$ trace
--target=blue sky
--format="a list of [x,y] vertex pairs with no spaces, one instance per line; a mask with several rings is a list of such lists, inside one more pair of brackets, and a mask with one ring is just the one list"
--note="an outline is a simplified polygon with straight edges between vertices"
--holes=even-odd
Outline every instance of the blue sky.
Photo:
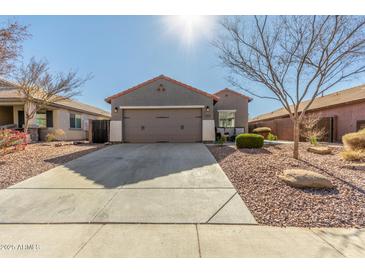
[[[226,79],[228,73],[220,64],[215,50],[210,43],[214,38],[217,32],[217,22],[220,17],[209,17],[209,27],[197,29],[191,43],[186,43],[185,35],[178,26],[173,28],[167,18],[160,16],[20,16],[11,18],[29,26],[32,38],[24,42],[23,49],[24,62],[28,60],[33,56],[39,59],[44,58],[48,60],[52,69],[56,71],[67,71],[75,68],[81,76],[92,73],[94,77],[83,86],[83,94],[76,99],[110,111],[109,105],[104,102],[104,98],[141,82],[162,74],[166,75],[203,90],[212,93],[226,87],[232,87]],[[273,110],[281,106],[277,102],[255,98],[249,105],[249,113],[251,117]],[[359,83],[346,83],[343,87],[359,84]]]

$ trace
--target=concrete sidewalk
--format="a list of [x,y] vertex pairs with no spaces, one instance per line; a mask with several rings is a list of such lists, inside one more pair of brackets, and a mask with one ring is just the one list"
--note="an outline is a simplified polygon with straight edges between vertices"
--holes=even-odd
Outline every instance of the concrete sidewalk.
[[205,224],[201,225],[152,224],[66,224],[40,225],[12,225],[0,225],[0,257],[326,257],[365,257],[365,229],[323,229],[283,228],[252,225],[215,225]]

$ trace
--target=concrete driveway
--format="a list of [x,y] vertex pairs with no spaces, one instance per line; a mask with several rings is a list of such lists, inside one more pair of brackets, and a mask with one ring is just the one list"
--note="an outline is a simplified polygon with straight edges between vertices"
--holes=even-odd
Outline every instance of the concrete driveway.
[[205,146],[205,144],[128,144],[114,145],[87,155],[26,180],[0,192],[0,223],[187,223],[256,224],[255,220],[218,164]]

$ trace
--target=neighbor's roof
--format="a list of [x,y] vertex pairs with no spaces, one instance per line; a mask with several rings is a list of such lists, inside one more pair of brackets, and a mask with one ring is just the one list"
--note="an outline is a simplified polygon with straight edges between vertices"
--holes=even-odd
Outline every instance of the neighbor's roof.
[[228,88],[225,88],[225,89],[218,91],[215,93],[213,94],[216,95],[219,97],[219,94],[226,91],[236,94],[248,99],[248,100],[250,103],[253,99],[252,98],[245,95],[241,93],[235,91]]
[[130,93],[142,87],[154,82],[158,80],[165,80],[171,82],[175,84],[183,87],[189,90],[208,97],[214,99],[212,100],[218,101],[218,97],[214,95],[188,85],[171,78],[164,75],[161,75],[149,80],[148,80],[126,90],[120,92],[111,96],[106,98],[105,100],[107,103],[111,103],[111,100],[116,98]]
[[[362,86],[357,86],[352,88],[341,91],[335,92],[321,97],[317,97],[309,108],[308,110],[317,110],[336,106],[346,104],[350,104],[358,102],[365,101],[365,85],[360,85]],[[255,117],[248,122],[256,122],[273,119],[274,118],[286,117],[288,114],[287,110],[283,108],[278,109],[272,112],[263,114]],[[301,103],[299,107],[299,111],[302,111],[308,100]]]
[[[95,115],[102,116],[110,119],[110,113],[99,108],[73,100],[69,99],[65,99],[57,102],[51,105],[55,107],[70,109],[72,110]],[[10,101],[8,102],[17,101],[22,101],[23,95],[15,88],[13,84],[5,80],[0,80],[0,101]]]

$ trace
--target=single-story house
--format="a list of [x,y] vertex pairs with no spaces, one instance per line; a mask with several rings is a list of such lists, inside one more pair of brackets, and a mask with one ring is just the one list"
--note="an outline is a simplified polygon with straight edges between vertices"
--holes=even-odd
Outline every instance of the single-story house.
[[[307,113],[316,113],[321,118],[320,125],[326,128],[327,133],[323,141],[336,142],[340,142],[343,135],[365,128],[365,84],[348,89],[336,92],[316,98]],[[293,140],[293,126],[288,114],[284,108],[282,108],[271,112],[260,115],[250,120],[249,123],[250,130],[259,127],[266,126],[271,128],[273,133],[281,140]],[[307,101],[300,105],[299,110],[303,109],[303,106]]]
[[211,94],[163,75],[161,75],[131,88],[120,92],[105,99],[111,105],[110,142],[191,142],[214,141],[218,132],[227,135],[234,135],[248,130],[248,102],[252,99],[242,94],[228,89]]
[[[63,140],[82,140],[87,139],[88,135],[89,125],[90,120],[110,120],[110,113],[101,109],[70,99],[64,99],[66,100],[59,101],[36,113],[35,117],[30,121],[29,125],[32,137],[32,140],[44,140],[47,133],[57,129],[62,129],[65,133]],[[24,126],[25,118],[24,111],[25,105],[22,94],[16,89],[12,83],[4,80],[0,80],[0,128],[9,128],[20,129]]]

